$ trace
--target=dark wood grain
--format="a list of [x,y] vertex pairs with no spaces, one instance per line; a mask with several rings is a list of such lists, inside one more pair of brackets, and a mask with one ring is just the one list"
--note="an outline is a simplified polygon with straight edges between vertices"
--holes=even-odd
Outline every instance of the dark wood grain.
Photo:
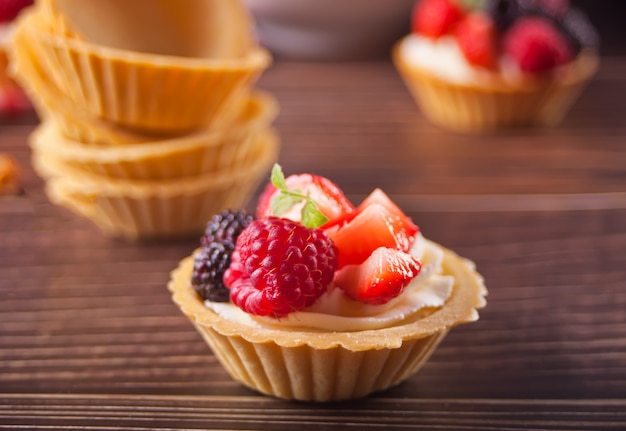
[[230,380],[188,321],[171,302],[165,286],[170,270],[198,244],[195,238],[164,243],[132,244],[105,237],[89,222],[47,202],[40,179],[31,171],[26,138],[38,122],[34,116],[0,125],[0,150],[15,155],[23,169],[25,195],[0,199],[0,429],[172,430],[193,429],[303,429],[554,430],[626,430],[626,98],[626,58],[606,57],[600,72],[560,127],[544,130],[517,130],[482,136],[455,135],[428,124],[421,115],[389,62],[316,64],[277,63],[261,78],[260,87],[278,96],[282,109],[276,124],[283,144],[280,161],[287,173],[311,171],[333,178],[355,202],[376,187],[384,188],[415,220],[427,236],[474,260],[486,278],[490,293],[479,322],[453,330],[420,373],[402,385],[362,400],[333,404],[290,403],[255,394]]
[[[313,405],[286,403],[270,399],[249,396],[227,397],[197,396],[80,396],[54,395],[46,398],[33,396],[11,396],[0,399],[11,402],[13,409],[10,413],[11,425],[24,429],[38,429],[36,424],[60,428],[73,424],[85,429],[124,429],[128,430],[165,429],[240,429],[253,430],[261,428],[287,431],[306,423],[308,429],[335,430],[355,429],[376,430],[431,430],[435,429],[458,430],[548,430],[557,429],[580,430],[590,429],[603,430],[620,430],[624,423],[614,418],[622,416],[626,404],[622,401],[603,400],[596,402],[527,400],[474,400],[452,399],[432,400],[410,399],[385,399],[377,398],[331,405]],[[0,417],[8,411],[0,410]]]

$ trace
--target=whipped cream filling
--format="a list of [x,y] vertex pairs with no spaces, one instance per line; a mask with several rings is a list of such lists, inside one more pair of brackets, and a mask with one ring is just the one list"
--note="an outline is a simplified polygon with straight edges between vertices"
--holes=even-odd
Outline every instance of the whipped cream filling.
[[[409,63],[416,67],[426,70],[436,76],[447,81],[459,84],[475,84],[485,82],[491,78],[495,72],[470,64],[466,59],[454,37],[449,35],[434,39],[414,34],[410,34],[405,38],[400,46],[402,56]],[[504,55],[499,58],[496,70],[506,81],[515,82],[522,78],[523,74],[513,60]]]
[[333,286],[312,305],[304,310],[294,312],[280,318],[275,318],[250,315],[231,303],[221,303],[205,301],[205,305],[223,318],[255,327],[273,327],[340,332],[376,329],[388,327],[399,324],[425,308],[437,308],[443,306],[452,293],[454,281],[452,276],[442,275],[443,252],[439,246],[418,234],[410,253],[422,260],[422,268],[419,274],[411,281],[402,294],[383,305],[369,305],[351,299],[339,288]]

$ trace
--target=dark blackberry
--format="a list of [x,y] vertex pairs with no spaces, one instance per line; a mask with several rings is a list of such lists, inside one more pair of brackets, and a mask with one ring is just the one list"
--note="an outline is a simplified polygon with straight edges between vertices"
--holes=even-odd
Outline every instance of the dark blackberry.
[[524,15],[537,15],[555,19],[556,20],[561,19],[565,14],[569,8],[570,3],[569,0],[518,0],[520,12]]
[[204,300],[208,300],[214,302],[228,302],[230,292],[223,282],[223,276],[225,271],[230,265],[231,257],[234,247],[230,243],[212,242],[195,254],[194,259],[194,267],[191,281],[194,289],[199,296]]
[[201,239],[202,246],[205,247],[209,244],[215,242],[235,244],[236,239],[243,230],[254,218],[253,216],[248,214],[242,210],[226,210],[221,213],[216,215],[207,223],[204,236]]
[[518,19],[525,16],[537,16],[542,17],[551,21],[558,26],[561,19],[566,12],[569,4],[566,0],[487,0],[485,9],[487,13],[491,15],[497,28],[501,31],[505,30],[513,24]]
[[212,217],[206,226],[205,233],[201,239],[201,249],[194,257],[194,268],[192,276],[192,285],[202,299],[217,302],[229,302],[229,289],[223,284],[223,276],[225,271],[230,265],[232,253],[235,247],[236,241],[241,232],[253,221],[254,217],[241,210],[224,210],[223,212]]
[[485,11],[491,16],[496,27],[500,31],[506,30],[515,20],[521,16],[522,12],[518,0],[488,0],[485,7]]
[[571,10],[565,15],[560,24],[563,31],[571,42],[576,52],[578,52],[583,47],[595,49],[598,49],[600,40],[598,32],[589,20],[586,14],[581,10],[577,8],[571,8]]

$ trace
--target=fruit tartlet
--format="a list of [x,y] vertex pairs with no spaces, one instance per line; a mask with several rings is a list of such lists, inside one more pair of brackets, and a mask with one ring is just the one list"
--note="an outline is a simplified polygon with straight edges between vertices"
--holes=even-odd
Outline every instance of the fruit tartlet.
[[559,123],[597,70],[598,64],[598,34],[582,11],[571,6],[569,0],[422,0],[416,4],[412,17],[412,32],[397,43],[393,51],[394,63],[425,117],[434,123],[447,128],[463,132],[487,131],[515,126],[553,126]]
[[240,210],[228,210],[214,216],[208,223],[199,248],[173,271],[168,286],[174,301],[192,322],[223,366],[234,379],[259,392],[281,398],[308,401],[330,401],[362,397],[400,383],[418,371],[453,326],[478,320],[477,310],[485,305],[486,289],[472,262],[425,238],[410,218],[379,188],[355,207],[336,184],[326,178],[310,174],[284,176],[279,166],[275,164],[271,181],[260,195],[255,216]]

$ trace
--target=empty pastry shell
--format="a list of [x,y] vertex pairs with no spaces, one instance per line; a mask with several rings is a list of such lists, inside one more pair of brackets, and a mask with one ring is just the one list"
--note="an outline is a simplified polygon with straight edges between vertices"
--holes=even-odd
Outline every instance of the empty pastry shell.
[[247,91],[243,92],[230,104],[222,109],[222,113],[209,127],[187,133],[139,132],[131,130],[93,116],[87,112],[76,108],[48,77],[38,58],[32,54],[22,38],[17,38],[15,44],[16,49],[13,51],[12,64],[13,71],[28,93],[40,117],[54,121],[64,136],[84,145],[109,146],[129,145],[171,139],[192,134],[207,133],[211,130],[221,130],[238,126],[253,119],[265,121],[276,114],[277,105],[269,95],[259,93],[253,96]]
[[98,45],[123,50],[160,55],[208,59],[213,58],[236,58],[246,56],[256,43],[253,33],[253,20],[246,7],[238,0],[88,0],[41,0],[41,8],[44,13],[44,22],[49,30],[60,35],[75,38]]
[[247,163],[226,171],[178,180],[162,181],[113,180],[106,177],[86,173],[69,167],[49,153],[34,150],[32,163],[36,172],[46,180],[46,193],[51,201],[93,221],[106,234],[131,240],[139,240],[157,238],[170,238],[200,234],[211,215],[226,209],[243,207],[277,158],[279,145],[277,135],[270,129],[257,135],[254,154]]
[[[141,53],[105,47],[77,39],[60,36],[39,29],[37,14],[43,12],[36,8],[21,15],[16,24],[13,50],[28,49],[31,55],[36,57],[54,85],[77,109],[97,118],[114,123],[119,126],[143,132],[181,133],[211,125],[231,103],[235,103],[241,93],[252,88],[261,73],[271,62],[271,55],[262,47],[255,47],[242,57],[232,58],[193,58]],[[19,80],[19,68],[16,73]]]
[[153,141],[149,143],[119,146],[100,146],[86,145],[65,137],[53,119],[46,120],[28,137],[32,150],[52,154],[66,165],[75,169],[113,178],[145,180],[164,180],[189,177],[230,170],[237,170],[238,166],[250,163],[250,157],[258,157],[258,134],[267,133],[272,117],[269,111],[273,111],[273,98],[260,96],[250,100],[247,110],[248,115],[228,129],[210,131],[188,135],[178,138]]

